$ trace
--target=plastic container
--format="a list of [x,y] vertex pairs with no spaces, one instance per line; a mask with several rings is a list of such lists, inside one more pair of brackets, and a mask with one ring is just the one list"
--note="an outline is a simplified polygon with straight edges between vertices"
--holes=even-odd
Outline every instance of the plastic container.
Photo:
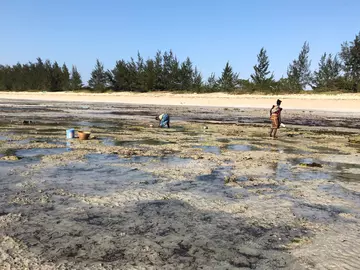
[[78,131],[78,136],[80,140],[88,140],[90,136],[91,133],[90,132]]
[[69,139],[73,139],[75,136],[75,130],[73,129],[70,129],[66,130],[66,138]]

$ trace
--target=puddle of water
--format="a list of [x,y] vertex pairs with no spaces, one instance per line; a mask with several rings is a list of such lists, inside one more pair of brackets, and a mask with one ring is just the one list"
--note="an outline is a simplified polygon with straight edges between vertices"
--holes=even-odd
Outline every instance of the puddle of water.
[[[292,159],[287,163],[279,162],[275,168],[275,176],[277,180],[287,179],[290,180],[312,180],[321,179],[328,180],[351,181],[360,181],[360,165],[358,164],[339,163],[331,162],[325,162],[317,160],[310,158],[295,158],[297,159]],[[325,168],[321,168],[303,167],[297,166],[302,163],[305,164],[317,163],[327,167]]]
[[294,168],[291,164],[287,163],[284,163],[278,162],[275,168],[275,176],[276,180],[281,180],[285,179],[290,180],[312,180],[321,179],[328,180],[333,178],[331,174],[327,172],[320,171],[312,168],[306,168],[302,169]]
[[306,155],[311,153],[308,151],[303,150],[291,147],[284,146],[280,146],[273,149],[271,149],[271,151],[275,151],[280,153],[291,154],[299,154]]
[[18,144],[22,145],[29,144],[30,142],[30,140],[28,139],[25,139],[21,140],[17,140],[9,141],[10,144]]
[[197,177],[197,180],[202,181],[221,181],[222,185],[224,182],[224,180],[226,176],[230,176],[231,174],[232,167],[230,166],[221,166],[212,171],[211,174],[205,175],[201,175]]
[[310,146],[309,148],[317,151],[316,152],[316,153],[325,154],[338,154],[342,152],[337,149],[334,149],[329,147],[319,146]]
[[61,154],[69,150],[65,148],[34,148],[32,149],[25,149],[17,150],[15,153],[16,156],[21,157],[36,157],[40,156],[49,155]]
[[118,163],[122,164],[141,163],[152,163],[150,162],[171,165],[183,165],[193,160],[189,158],[183,158],[175,156],[166,156],[162,157],[154,156],[134,156],[130,158],[121,158],[116,154],[101,154],[95,153],[93,154],[89,154],[85,156],[87,160],[92,161],[90,162],[105,163]]
[[42,138],[37,138],[39,139],[34,139],[30,140],[30,143],[45,143],[57,145],[65,145],[65,141],[61,141],[48,139]]
[[238,151],[257,151],[261,149],[255,146],[242,144],[232,144],[225,147],[229,150]]
[[45,180],[56,183],[56,186],[73,193],[73,192],[82,194],[95,195],[105,195],[114,193],[117,190],[121,190],[129,186],[135,186],[142,183],[152,184],[157,182],[157,179],[150,174],[136,169],[119,166],[114,166],[103,164],[95,164],[92,162],[88,163],[73,163],[60,167],[49,168],[45,171],[40,172],[38,177]]
[[116,154],[106,154],[92,153],[94,154],[89,154],[85,156],[86,159],[91,162],[105,163],[109,163],[118,162],[119,160],[119,156]]
[[0,141],[6,141],[7,139],[7,137],[5,136],[0,135]]
[[220,147],[216,146],[194,146],[194,148],[199,148],[203,150],[204,152],[211,153],[218,155],[222,154],[221,153],[221,151]]
[[121,162],[126,163],[152,163],[161,164],[165,166],[178,166],[183,165],[192,161],[192,159],[188,158],[183,158],[175,156],[165,156],[161,157],[153,156],[148,157],[144,156],[135,156],[128,159],[122,159]]
[[300,154],[304,155],[311,154],[311,152],[293,147],[284,145],[279,145],[275,143],[265,142],[259,142],[255,144],[258,145],[265,147],[264,148],[263,150],[266,151],[276,152],[288,154]]
[[330,165],[332,165],[336,168],[337,172],[336,175],[336,179],[339,180],[343,181],[352,182],[356,181],[360,182],[360,164],[337,163],[330,163]]
[[125,146],[123,147],[142,145],[142,144],[149,145],[160,145],[173,144],[173,142],[164,141],[153,139],[148,139],[129,141],[124,141],[107,139],[103,139],[103,143],[106,145],[111,146]]
[[230,139],[222,138],[215,140],[222,143],[229,143],[232,141]]

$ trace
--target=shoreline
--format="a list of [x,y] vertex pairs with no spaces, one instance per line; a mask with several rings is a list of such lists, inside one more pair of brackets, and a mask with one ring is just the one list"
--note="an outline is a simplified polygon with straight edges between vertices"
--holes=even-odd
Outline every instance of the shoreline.
[[0,92],[0,100],[37,101],[72,102],[111,103],[115,103],[141,105],[156,105],[189,106],[217,107],[221,108],[225,107],[240,108],[268,109],[278,98],[283,100],[283,108],[290,110],[305,110],[331,112],[354,113],[360,113],[360,94],[343,94],[331,95],[309,94],[275,95],[234,95],[223,93],[195,94],[175,94],[167,92],[135,93],[130,92],[108,93],[85,93],[63,92]]

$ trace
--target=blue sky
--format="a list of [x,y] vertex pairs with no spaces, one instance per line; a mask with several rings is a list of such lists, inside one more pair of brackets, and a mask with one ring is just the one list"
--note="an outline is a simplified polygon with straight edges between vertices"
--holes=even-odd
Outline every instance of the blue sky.
[[304,41],[310,42],[310,55],[315,69],[322,52],[338,53],[342,42],[352,40],[360,30],[360,0],[304,0],[300,1],[282,0],[224,0],[220,1],[190,0],[175,1],[165,0],[133,0],[129,1],[115,0],[0,0],[0,64],[14,64],[20,62],[34,61],[38,57],[45,59],[56,60],[60,63],[76,64],[84,79],[87,80],[97,58],[103,62],[106,68],[112,68],[116,60],[134,58],[139,50],[144,58],[154,57],[157,50],[173,50],[179,60],[184,60],[188,55],[206,78],[212,71],[219,75],[228,60],[242,78],[248,78],[256,61],[256,56],[263,45],[267,49],[271,64],[271,69],[278,78],[286,74],[287,66],[298,54]]

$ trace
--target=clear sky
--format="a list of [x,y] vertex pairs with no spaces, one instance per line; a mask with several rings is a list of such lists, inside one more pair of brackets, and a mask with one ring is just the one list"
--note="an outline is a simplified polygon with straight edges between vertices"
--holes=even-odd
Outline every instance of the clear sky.
[[310,55],[314,69],[322,53],[338,53],[342,42],[352,40],[360,30],[360,0],[216,0],[127,0],[0,0],[0,64],[14,64],[20,62],[35,61],[37,57],[53,60],[70,65],[75,63],[86,81],[98,57],[104,64],[106,68],[112,68],[116,60],[134,58],[139,50],[145,59],[154,56],[157,50],[173,50],[179,60],[184,60],[188,55],[206,78],[212,71],[219,75],[228,60],[242,78],[248,78],[256,61],[256,56],[263,45],[267,49],[272,68],[277,78],[286,75],[287,66],[298,54],[304,41],[310,42]]

